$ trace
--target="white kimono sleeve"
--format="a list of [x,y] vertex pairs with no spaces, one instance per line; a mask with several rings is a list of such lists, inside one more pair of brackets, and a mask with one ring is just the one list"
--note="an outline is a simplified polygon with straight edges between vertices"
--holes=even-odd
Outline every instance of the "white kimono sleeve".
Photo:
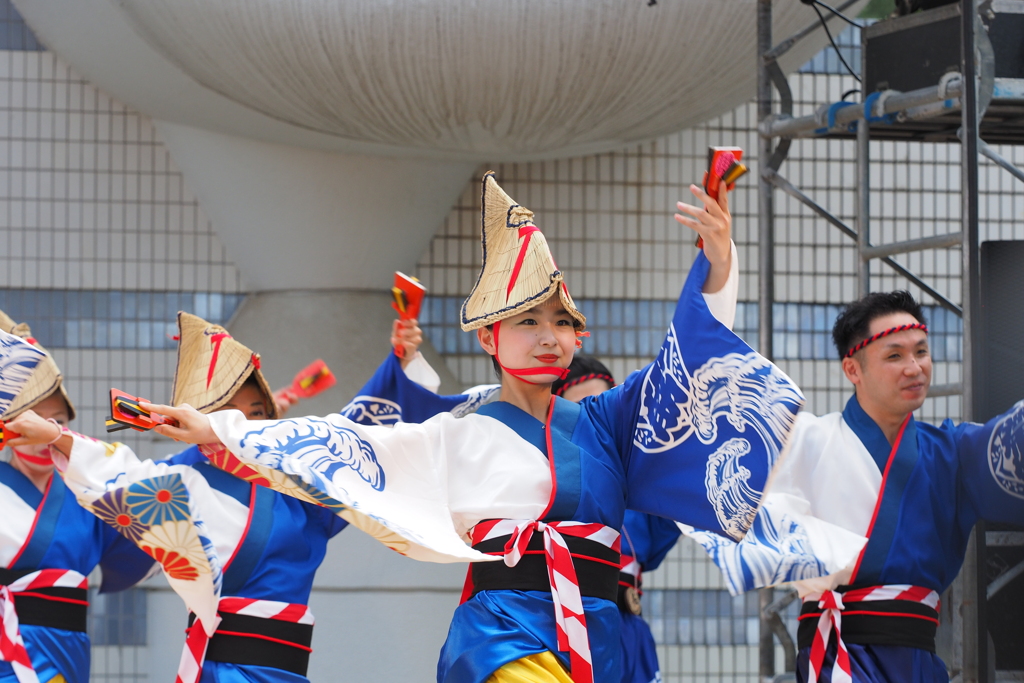
[[499,559],[469,548],[456,528],[448,502],[448,452],[500,452],[509,449],[477,420],[459,420],[445,413],[420,424],[401,423],[391,427],[360,425],[338,414],[273,421],[247,421],[239,411],[222,411],[209,415],[211,425],[229,453],[264,477],[263,484],[285,494],[330,508],[346,520],[398,552],[417,560],[437,562],[488,561]]
[[81,505],[133,542],[161,565],[170,585],[202,623],[207,633],[211,635],[216,625],[216,612],[222,580],[222,566],[203,519],[218,519],[218,501],[204,478],[189,467],[141,460],[125,445],[105,443],[73,433],[74,443],[70,459],[55,452],[54,460],[66,483]]

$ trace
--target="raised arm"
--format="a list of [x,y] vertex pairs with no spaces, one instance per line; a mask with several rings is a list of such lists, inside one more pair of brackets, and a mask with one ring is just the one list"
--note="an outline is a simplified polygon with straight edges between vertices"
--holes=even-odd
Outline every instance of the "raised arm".
[[711,266],[704,254],[699,254],[685,285],[659,356],[651,365],[629,377],[622,385],[584,404],[584,408],[617,447],[627,474],[629,508],[674,520],[734,539],[740,539],[752,525],[766,482],[792,430],[804,396],[785,374],[751,349],[712,315],[701,291]]

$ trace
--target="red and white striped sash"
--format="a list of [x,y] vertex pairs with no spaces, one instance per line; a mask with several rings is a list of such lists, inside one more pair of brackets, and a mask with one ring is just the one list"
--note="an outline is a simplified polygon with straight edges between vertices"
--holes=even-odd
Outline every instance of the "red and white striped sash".
[[88,583],[87,578],[76,571],[60,569],[43,569],[27,575],[6,586],[0,586],[0,661],[5,661],[11,664],[19,683],[39,683],[38,678],[26,649],[20,633],[19,621],[15,606],[14,594],[29,595],[37,598],[62,602],[88,603],[84,601],[70,599],[34,592],[39,589],[57,587],[87,589]]
[[557,632],[557,646],[560,651],[568,651],[570,656],[571,674],[574,683],[593,683],[593,665],[581,592],[572,557],[563,536],[570,536],[598,542],[617,552],[620,548],[619,531],[601,524],[567,521],[546,523],[534,520],[492,520],[476,524],[471,536],[474,545],[493,538],[510,536],[502,554],[506,566],[515,567],[526,552],[534,531],[543,533],[546,564],[554,607]]
[[627,585],[635,587],[639,587],[642,574],[642,566],[634,557],[627,555],[621,555],[620,572],[627,574],[633,578],[633,582]]
[[[274,601],[235,597],[224,597],[218,604],[218,613],[235,614],[309,625],[314,624],[314,617],[308,606]],[[210,639],[198,618],[186,631],[187,635],[175,683],[198,683],[202,673],[202,669]],[[265,639],[283,642],[258,634],[215,630],[221,634]],[[286,644],[311,651],[310,649],[295,643]]]
[[[848,605],[863,602],[900,600],[924,604],[937,611],[939,610],[939,595],[935,590],[909,585],[885,585],[850,590],[843,593],[835,591],[809,595],[804,598],[804,603],[817,601],[819,609],[823,610],[819,618],[809,657],[809,681],[814,682],[818,681],[832,629],[836,629],[837,651],[831,674],[831,683],[852,683],[852,675],[848,651],[841,635],[841,615]],[[864,612],[860,610],[851,610],[848,614],[852,615]]]

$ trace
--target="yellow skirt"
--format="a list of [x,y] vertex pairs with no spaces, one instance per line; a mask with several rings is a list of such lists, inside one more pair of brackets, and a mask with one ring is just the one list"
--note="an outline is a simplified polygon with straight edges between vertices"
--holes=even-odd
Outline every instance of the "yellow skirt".
[[64,679],[63,675],[58,674],[58,675],[48,681],[47,683],[67,683],[65,677]]
[[504,665],[487,679],[487,683],[573,683],[571,677],[553,653],[545,651],[541,653],[527,656]]

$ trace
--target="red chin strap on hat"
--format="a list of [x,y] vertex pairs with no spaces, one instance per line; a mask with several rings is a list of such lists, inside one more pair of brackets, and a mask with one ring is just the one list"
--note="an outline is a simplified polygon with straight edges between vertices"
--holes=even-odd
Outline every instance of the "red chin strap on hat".
[[40,466],[53,465],[53,458],[36,456],[25,453],[12,448],[13,451],[18,458],[28,463]]
[[547,381],[532,381],[526,377],[537,375],[544,375],[553,376],[559,379],[565,379],[569,372],[569,368],[539,367],[516,369],[509,368],[503,365],[498,358],[498,350],[499,332],[501,321],[493,323],[493,330],[495,353],[493,357],[502,369],[509,374],[514,376],[523,381],[532,384],[538,385],[552,383]]
[[871,343],[886,336],[896,333],[909,330],[923,330],[927,335],[928,331],[927,325],[920,323],[914,324],[906,324],[884,330],[873,335],[862,341],[853,347],[845,354],[844,358],[850,358],[856,353],[864,348]]

